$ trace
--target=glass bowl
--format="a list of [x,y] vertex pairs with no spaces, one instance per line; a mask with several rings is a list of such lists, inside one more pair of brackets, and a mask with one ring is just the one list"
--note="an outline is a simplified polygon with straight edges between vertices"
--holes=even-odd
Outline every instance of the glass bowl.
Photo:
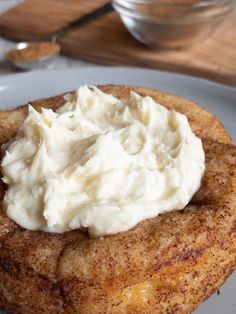
[[147,0],[113,0],[113,6],[120,16],[124,24],[130,33],[139,41],[145,44],[170,49],[177,49],[189,47],[201,41],[210,36],[227,14],[234,9],[235,0]]

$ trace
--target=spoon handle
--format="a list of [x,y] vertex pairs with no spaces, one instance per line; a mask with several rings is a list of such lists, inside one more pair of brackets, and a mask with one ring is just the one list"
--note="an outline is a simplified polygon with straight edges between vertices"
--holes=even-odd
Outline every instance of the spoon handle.
[[113,11],[113,7],[110,1],[108,3],[83,16],[81,17],[69,24],[59,31],[56,32],[51,35],[51,37],[53,41],[57,41],[58,38],[63,35],[67,32],[75,29],[84,25],[88,23]]

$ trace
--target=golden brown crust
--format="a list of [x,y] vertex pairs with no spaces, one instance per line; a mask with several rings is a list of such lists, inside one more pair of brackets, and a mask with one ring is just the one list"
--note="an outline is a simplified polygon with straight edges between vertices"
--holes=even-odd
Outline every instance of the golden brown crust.
[[[28,231],[21,228],[7,218],[1,209],[0,216],[0,304],[10,313],[40,314],[44,313],[87,314],[174,314],[188,314],[221,285],[236,265],[236,147],[204,139],[204,145],[206,156],[206,172],[200,189],[193,198],[190,204],[184,210],[161,215],[154,219],[144,221],[130,231],[97,239],[89,239],[85,233],[75,231],[60,235]],[[204,130],[199,130],[199,134],[204,134]],[[196,123],[193,117],[192,126]],[[5,190],[3,184],[0,190]]]

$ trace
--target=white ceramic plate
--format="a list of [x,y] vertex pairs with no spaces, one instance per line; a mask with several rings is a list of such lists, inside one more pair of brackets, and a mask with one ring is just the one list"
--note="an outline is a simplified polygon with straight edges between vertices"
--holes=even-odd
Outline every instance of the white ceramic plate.
[[[156,88],[171,92],[184,97],[191,99],[215,114],[222,121],[236,143],[236,89],[228,87],[201,79],[194,78],[188,76],[157,71],[131,68],[97,67],[74,69],[63,70],[39,71],[6,76],[0,78],[0,109],[12,108],[18,105],[40,98],[50,96],[74,89],[80,85],[87,84],[104,84],[108,83],[121,84],[130,84]],[[220,290],[220,295],[214,295],[201,305],[194,314],[236,314],[236,300],[235,296],[236,286],[236,271],[227,281]]]

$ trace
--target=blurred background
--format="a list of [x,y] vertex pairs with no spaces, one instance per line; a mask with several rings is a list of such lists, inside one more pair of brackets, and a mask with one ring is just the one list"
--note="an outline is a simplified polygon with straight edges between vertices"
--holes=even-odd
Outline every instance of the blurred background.
[[115,0],[111,2],[104,0],[25,0],[0,0],[0,76],[24,70],[33,70],[41,68],[53,69],[60,68],[81,67],[98,64],[142,67],[188,74],[235,86],[236,82],[236,25],[235,0]]
[[[11,48],[12,50],[18,42],[16,41],[5,38],[1,36],[0,39],[0,75],[2,75],[19,72],[20,71],[4,58],[6,54]],[[81,67],[85,66],[90,65],[90,63],[81,61],[73,58],[67,57],[60,55],[46,68],[52,69],[57,68],[62,68]],[[23,2],[25,0],[0,0],[0,14],[2,14],[11,8],[15,7],[18,4]],[[51,0],[52,4],[56,0]],[[38,1],[40,4],[40,0]]]

